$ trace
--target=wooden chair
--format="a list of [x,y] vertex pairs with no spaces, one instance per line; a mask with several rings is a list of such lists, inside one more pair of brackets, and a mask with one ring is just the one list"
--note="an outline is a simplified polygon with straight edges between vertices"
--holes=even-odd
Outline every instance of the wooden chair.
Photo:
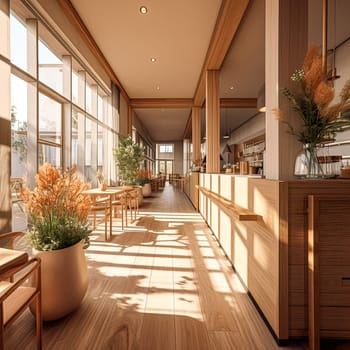
[[127,220],[127,209],[128,211],[127,203],[127,199],[125,194],[123,193],[124,194],[117,195],[113,201],[112,202],[112,207],[114,211],[114,217],[118,217],[118,214],[122,215],[121,216],[121,223],[122,231],[124,228],[124,217],[125,215],[126,222],[126,226],[128,225]]
[[[4,335],[5,331],[21,314],[28,307],[34,302],[35,306],[36,330],[36,337],[37,349],[42,349],[42,327],[41,304],[41,263],[39,258],[35,258],[28,260],[28,255],[24,252],[6,248],[0,248],[0,349],[4,350]],[[14,237],[22,233],[14,232],[6,234],[0,234],[0,240]]]
[[92,197],[92,203],[90,211],[93,215],[93,229],[97,228],[96,227],[97,219],[97,215],[96,217],[97,212],[103,212],[103,220],[105,223],[105,240],[107,241],[108,237],[107,228],[109,215],[111,215],[111,212],[110,201],[109,197],[100,197],[96,196]]
[[136,218],[139,212],[139,193],[137,189],[133,190],[128,193],[129,197],[128,199],[129,201],[130,210],[131,216],[131,220],[133,220],[133,212],[134,214],[134,218],[136,221]]

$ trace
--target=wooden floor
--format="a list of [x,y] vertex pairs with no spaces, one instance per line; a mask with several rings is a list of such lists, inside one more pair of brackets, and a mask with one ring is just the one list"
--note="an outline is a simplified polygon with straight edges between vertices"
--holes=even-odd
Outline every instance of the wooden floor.
[[[58,321],[44,323],[43,336],[44,349],[98,349],[203,350],[209,349],[218,350],[265,350],[279,349],[269,331],[259,315],[217,243],[200,215],[196,213],[185,195],[178,190],[167,184],[165,188],[144,201],[137,220],[122,233],[115,222],[113,239],[109,242],[104,242],[103,226],[93,234],[91,244],[86,253],[88,261],[90,282],[87,294],[80,308],[70,315]],[[34,317],[27,311],[6,333],[6,349],[35,349]],[[304,349],[303,344],[291,344],[283,349]]]

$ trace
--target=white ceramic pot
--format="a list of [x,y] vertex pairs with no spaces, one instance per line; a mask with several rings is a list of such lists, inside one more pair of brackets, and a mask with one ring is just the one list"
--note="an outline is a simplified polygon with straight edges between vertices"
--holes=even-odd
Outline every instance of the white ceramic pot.
[[143,197],[147,197],[151,196],[152,191],[151,186],[151,184],[149,183],[147,183],[142,186],[142,191]]
[[83,247],[85,241],[81,241],[76,244],[67,248],[51,251],[40,251],[34,250],[34,255],[41,258],[42,284],[42,317],[44,321],[56,320],[69,314],[79,306],[87,291],[88,283],[87,263]]

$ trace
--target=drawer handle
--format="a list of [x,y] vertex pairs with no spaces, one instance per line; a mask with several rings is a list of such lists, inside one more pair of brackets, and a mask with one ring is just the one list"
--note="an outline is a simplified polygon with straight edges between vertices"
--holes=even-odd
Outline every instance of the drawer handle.
[[350,282],[350,277],[342,277],[342,280],[349,280]]

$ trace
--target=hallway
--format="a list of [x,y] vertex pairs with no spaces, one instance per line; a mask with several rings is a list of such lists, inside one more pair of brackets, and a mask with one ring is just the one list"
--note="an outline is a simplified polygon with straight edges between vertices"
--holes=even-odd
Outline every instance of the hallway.
[[[114,226],[114,236],[110,242],[104,242],[103,225],[91,236],[91,244],[86,253],[88,261],[90,282],[87,294],[80,308],[62,320],[44,323],[43,339],[44,349],[105,349],[200,350],[209,349],[270,350],[279,348],[253,305],[201,216],[193,210],[192,206],[184,194],[167,183],[164,190],[154,193],[152,198],[145,199],[140,211],[138,219],[123,232]],[[7,349],[35,349],[34,319],[28,312],[18,320],[17,327],[11,327],[7,333]],[[283,348],[285,349],[303,349],[297,345]]]

